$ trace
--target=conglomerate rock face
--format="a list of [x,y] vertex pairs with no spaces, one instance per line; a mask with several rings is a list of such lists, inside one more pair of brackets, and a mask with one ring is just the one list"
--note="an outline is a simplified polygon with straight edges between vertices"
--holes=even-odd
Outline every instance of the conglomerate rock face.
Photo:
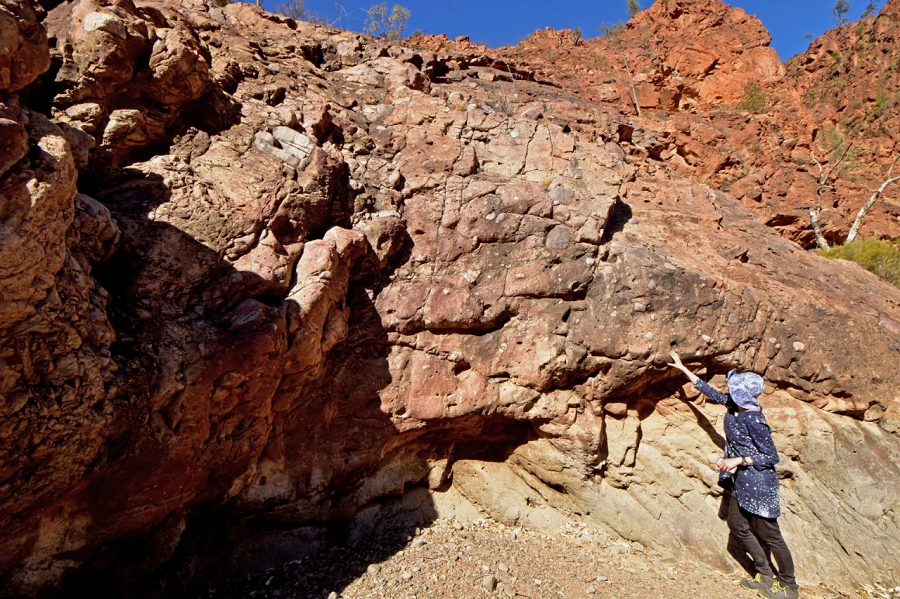
[[[548,527],[575,518],[667,552],[728,568],[712,454],[719,452],[722,411],[683,400],[696,394],[665,365],[674,348],[721,385],[728,368],[755,370],[770,383],[764,405],[782,454],[783,522],[804,580],[846,587],[897,571],[900,411],[896,390],[900,368],[900,291],[854,265],[821,259],[775,233],[733,197],[671,170],[659,157],[635,151],[627,106],[588,100],[541,81],[528,67],[484,54],[408,47],[269,15],[246,3],[211,9],[199,0],[160,2],[82,0],[60,4],[44,16],[37,4],[0,2],[0,200],[3,206],[0,245],[0,390],[0,572],[10,592],[31,593],[80,568],[157,567],[190,542],[192,520],[217,510],[253,516],[282,531],[350,520],[375,524],[388,500],[416,489],[448,489],[500,520]],[[268,539],[270,551],[299,541],[284,532]],[[41,17],[52,43],[35,57]]]
[[[633,116],[634,131],[629,131],[630,152],[650,155],[681,175],[706,182],[733,195],[781,233],[808,248],[816,245],[809,221],[809,208],[817,203],[817,190],[821,192],[823,234],[833,243],[842,243],[856,214],[874,188],[880,185],[892,160],[900,151],[895,115],[900,92],[896,70],[897,0],[890,0],[879,14],[831,31],[812,43],[808,51],[782,64],[769,44],[771,37],[756,17],[716,0],[671,0],[652,4],[620,28],[604,36],[582,40],[570,31],[539,30],[513,48],[500,48],[495,53],[529,64],[537,78],[547,80],[589,100],[617,104],[619,109]],[[877,203],[864,224],[862,235],[893,239],[900,236],[900,207],[892,195]],[[433,49],[476,51],[469,42],[425,35],[412,40]],[[819,189],[819,162],[826,174],[839,161],[848,145],[853,147],[835,177],[828,181],[835,189]]]

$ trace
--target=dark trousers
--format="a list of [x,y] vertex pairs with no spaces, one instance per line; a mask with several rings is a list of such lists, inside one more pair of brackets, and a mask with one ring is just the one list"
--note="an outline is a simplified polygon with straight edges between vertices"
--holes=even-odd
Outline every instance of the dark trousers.
[[747,565],[746,553],[751,555],[753,569],[764,575],[771,576],[776,575],[770,562],[770,557],[774,557],[778,570],[777,577],[784,586],[796,587],[794,565],[790,551],[782,535],[776,519],[769,519],[750,513],[739,506],[736,497],[730,496],[727,522],[730,532],[728,547],[729,551],[746,569]]

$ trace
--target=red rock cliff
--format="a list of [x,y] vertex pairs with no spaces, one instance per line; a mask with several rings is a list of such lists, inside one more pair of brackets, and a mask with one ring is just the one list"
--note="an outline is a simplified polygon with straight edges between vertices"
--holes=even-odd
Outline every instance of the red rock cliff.
[[[82,0],[58,5],[45,16],[34,3],[1,0],[0,57],[0,185],[3,233],[0,237],[0,390],[0,572],[10,592],[32,593],[78,568],[156,567],[189,542],[192,523],[207,513],[252,514],[272,527],[266,550],[303,544],[289,530],[351,520],[363,529],[383,517],[385,500],[415,489],[453,490],[498,519],[540,525],[538,511],[560,519],[582,518],[632,540],[726,568],[716,504],[721,494],[707,457],[716,451],[716,411],[681,401],[692,392],[665,365],[675,347],[711,377],[737,367],[761,372],[770,384],[765,406],[783,456],[784,524],[806,581],[849,587],[900,567],[894,554],[900,449],[897,385],[900,291],[852,264],[821,259],[779,235],[734,197],[716,188],[722,131],[701,108],[733,100],[751,62],[763,77],[781,77],[759,22],[716,3],[714,15],[673,0],[642,15],[622,34],[659,35],[660,49],[687,29],[725,23],[753,40],[715,62],[712,45],[670,50],[661,90],[682,77],[672,128],[632,117],[629,102],[577,94],[544,80],[539,63],[473,48],[428,50],[276,17],[245,3],[210,9],[203,3]],[[743,114],[726,118],[733,130],[768,131],[758,120]],[[638,70],[652,55],[636,53],[632,68]]]

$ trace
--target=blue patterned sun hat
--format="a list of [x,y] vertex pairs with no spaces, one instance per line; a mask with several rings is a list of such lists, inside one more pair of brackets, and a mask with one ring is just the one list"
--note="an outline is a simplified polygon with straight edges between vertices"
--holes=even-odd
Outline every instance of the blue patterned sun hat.
[[750,409],[760,409],[757,399],[764,391],[765,387],[764,379],[756,373],[750,372],[737,373],[737,370],[731,370],[727,376],[729,393],[734,402],[741,408]]

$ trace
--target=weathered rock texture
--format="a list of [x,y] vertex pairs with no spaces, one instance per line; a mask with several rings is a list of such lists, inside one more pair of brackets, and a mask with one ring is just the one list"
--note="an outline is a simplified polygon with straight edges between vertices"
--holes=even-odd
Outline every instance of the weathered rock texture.
[[[856,214],[873,189],[881,183],[891,160],[900,152],[895,115],[900,86],[896,78],[897,0],[888,1],[881,14],[828,33],[811,45],[809,51],[782,65],[769,43],[771,38],[757,18],[715,0],[670,0],[666,3],[657,2],[637,15],[619,32],[583,41],[569,31],[538,31],[514,48],[500,48],[499,54],[529,64],[537,78],[550,81],[584,98],[617,105],[627,113],[635,116],[639,105],[643,118],[631,118],[632,127],[624,131],[625,149],[635,155],[649,155],[677,173],[704,181],[732,194],[774,228],[806,247],[815,245],[807,209],[816,203],[818,169],[811,155],[813,151],[827,172],[843,152],[827,153],[839,136],[854,147],[834,190],[822,190],[822,221],[826,238],[842,243]],[[893,239],[900,236],[900,208],[893,193],[878,204],[865,222],[863,234]],[[412,40],[427,47],[477,52],[468,42],[425,37]],[[759,85],[757,115],[742,109],[747,83]]]
[[[693,394],[665,365],[672,347],[712,375],[734,368],[755,369],[771,384],[765,405],[783,455],[784,526],[797,555],[802,580],[840,586],[889,577],[900,565],[892,551],[900,534],[900,407],[896,391],[900,366],[900,291],[854,265],[817,258],[768,228],[737,200],[635,148],[627,101],[591,101],[545,83],[530,68],[481,53],[410,48],[269,15],[246,3],[208,9],[200,0],[159,2],[82,0],[56,6],[45,16],[54,66],[22,95],[54,119],[23,106],[14,94],[50,64],[46,52],[18,67],[41,37],[38,6],[0,3],[0,91],[2,236],[0,246],[2,409],[0,413],[0,572],[10,592],[27,593],[58,582],[74,568],[155,568],[169,559],[199,514],[252,514],[281,532],[267,541],[268,551],[299,538],[286,530],[348,520],[377,522],[383,502],[416,488],[453,489],[500,520],[541,525],[578,518],[654,547],[727,568],[711,454],[718,452],[721,411],[682,401]],[[764,31],[750,23],[755,39],[747,53],[767,57]]]

